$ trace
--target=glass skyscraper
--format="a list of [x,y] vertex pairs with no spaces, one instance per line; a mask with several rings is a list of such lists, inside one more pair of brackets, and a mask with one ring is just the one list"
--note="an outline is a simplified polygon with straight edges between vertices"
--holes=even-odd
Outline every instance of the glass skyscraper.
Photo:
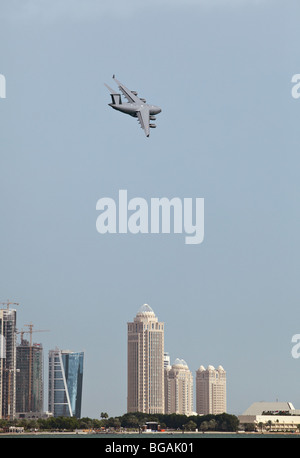
[[84,352],[75,352],[56,349],[49,351],[49,411],[52,412],[54,417],[63,416],[81,418],[81,412],[82,390],[83,374],[83,366]]

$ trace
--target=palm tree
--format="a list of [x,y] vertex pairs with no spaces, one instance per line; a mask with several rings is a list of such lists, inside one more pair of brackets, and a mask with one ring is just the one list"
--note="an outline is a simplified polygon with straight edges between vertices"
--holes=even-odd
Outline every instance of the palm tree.
[[272,422],[271,420],[268,420],[267,425],[269,428],[269,430],[271,430]]
[[261,429],[261,433],[262,432],[264,424],[263,422],[259,422],[258,425]]

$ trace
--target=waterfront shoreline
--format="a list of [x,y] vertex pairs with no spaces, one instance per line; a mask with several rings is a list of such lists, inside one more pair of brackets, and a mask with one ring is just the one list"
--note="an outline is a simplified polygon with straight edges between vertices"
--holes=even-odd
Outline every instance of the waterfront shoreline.
[[0,432],[0,438],[35,437],[41,438],[45,437],[49,438],[54,437],[87,437],[113,439],[120,439],[130,437],[136,439],[142,439],[165,438],[172,439],[172,437],[183,437],[196,439],[205,437],[218,438],[234,437],[245,438],[253,437],[254,438],[266,437],[270,438],[283,437],[300,437],[300,433],[282,432],[247,432],[243,431],[239,432],[219,431],[207,431],[203,432],[195,431],[184,432],[180,431],[158,431],[139,433],[135,431],[109,432],[98,432],[90,431],[92,432],[76,431],[39,431],[35,432]]

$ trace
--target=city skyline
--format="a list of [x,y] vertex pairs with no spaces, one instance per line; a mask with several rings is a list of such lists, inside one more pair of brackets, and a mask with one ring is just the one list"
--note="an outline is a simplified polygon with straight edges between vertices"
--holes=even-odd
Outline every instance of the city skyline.
[[[80,419],[81,415],[84,352],[76,352],[69,350],[63,350],[56,348],[49,351],[47,368],[45,373],[43,344],[32,341],[33,332],[41,332],[45,330],[35,330],[33,324],[25,325],[29,327],[28,331],[23,329],[19,331],[17,327],[17,310],[11,306],[20,304],[8,301],[0,303],[7,308],[0,308],[0,419],[12,419],[31,416],[37,417],[50,416],[74,416]],[[23,337],[26,333],[30,334],[28,341]],[[48,405],[48,409],[44,409],[44,405]],[[18,334],[21,338],[18,343]]]
[[[133,322],[128,322],[127,385],[127,412],[164,413],[172,413],[183,414],[188,416],[227,413],[233,413],[227,410],[227,395],[226,372],[222,366],[218,365],[217,369],[210,364],[206,368],[201,364],[195,371],[195,379],[185,360],[176,357],[172,365],[170,354],[164,349],[164,323],[159,322],[152,308],[147,304],[143,304],[138,310]],[[18,331],[17,324],[17,310],[10,307],[14,303],[8,300],[1,303],[6,305],[7,309],[0,309],[0,336],[1,350],[0,381],[2,386],[11,385],[11,401],[6,405],[1,403],[1,418],[9,417],[16,418],[24,414],[30,415],[30,411],[22,410],[19,406],[24,405],[24,396],[28,386],[26,361],[29,357],[28,348],[32,350],[32,358],[35,358],[37,366],[37,376],[31,380],[38,384],[31,393],[38,399],[32,400],[33,405],[39,405],[37,411],[40,415],[69,416],[81,417],[82,400],[83,362],[84,352],[56,349],[49,350],[49,361],[48,374],[44,375],[43,352],[43,344],[32,341],[33,324],[31,322],[29,331]],[[147,396],[133,405],[129,397],[136,390],[138,383],[132,384],[134,377],[130,377],[129,372],[132,365],[132,355],[139,353],[143,354],[154,338],[144,336],[151,330],[162,331],[162,344],[159,351],[161,355],[159,364],[164,372],[161,381],[155,381],[156,388],[152,395]],[[11,376],[3,376],[3,363],[7,353],[11,356],[11,344],[7,348],[6,341],[8,334],[10,342],[15,341],[14,347],[16,366],[9,370],[16,381],[10,382]],[[146,374],[145,380],[152,378],[151,369],[147,369],[144,363],[139,367],[134,363],[134,369]],[[65,391],[63,403],[61,396],[54,393],[56,389]],[[158,397],[162,400],[157,409],[157,397],[160,382],[162,389]],[[54,374],[62,371],[66,373],[55,381]],[[26,332],[31,333],[30,342],[23,337]],[[48,412],[41,408],[45,401],[49,408]],[[130,350],[130,343],[138,346],[134,351]],[[47,391],[47,396],[45,400],[39,396]],[[140,385],[141,393],[146,392],[144,385]],[[2,325],[6,321],[12,324],[8,327]],[[275,403],[268,401],[271,406],[279,403],[277,398]],[[20,343],[16,342],[18,333],[20,337]],[[149,353],[147,360],[154,359]],[[2,396],[7,388],[0,390]],[[181,385],[180,378],[186,381]],[[23,404],[20,397],[23,391]],[[154,403],[151,408],[150,397]],[[178,386],[172,384],[172,378]],[[43,381],[47,379],[47,388]],[[58,386],[59,382],[63,382],[63,386]],[[74,363],[68,361],[74,358]],[[189,388],[183,386],[188,383]],[[142,334],[142,339],[137,335]],[[81,374],[79,379],[77,373]]]
[[[194,378],[185,360],[178,358],[171,364],[171,357],[164,347],[164,332],[165,324],[159,321],[152,308],[147,304],[143,304],[138,310],[133,322],[128,322],[127,345],[127,412],[164,413],[174,413],[188,415],[226,412],[226,374],[221,365],[216,371],[210,364],[206,372],[202,364],[196,372],[196,382],[194,395]],[[83,386],[83,364],[84,352],[77,352],[56,348],[49,351],[48,374],[44,373],[44,356],[42,343],[33,342],[32,336],[34,332],[41,332],[45,330],[33,330],[34,326],[31,322],[27,331],[17,329],[17,310],[10,307],[15,303],[6,300],[6,309],[0,309],[1,341],[0,392],[5,399],[1,401],[1,418],[15,418],[21,415],[44,415],[81,417]],[[225,389],[220,391],[215,380],[204,390],[198,387],[198,372],[211,374],[212,370],[216,373],[222,372],[225,376]],[[47,409],[44,408],[44,395],[47,391]],[[29,341],[23,337],[26,333],[30,334]],[[20,343],[16,340],[20,334]],[[201,396],[203,407],[199,402]],[[217,401],[221,395],[221,402]]]
[[[300,3],[295,0],[284,3],[279,0],[204,0],[139,2],[135,0],[107,2],[58,0],[40,2],[28,0],[19,7],[17,3],[1,1],[0,100],[0,167],[2,172],[0,206],[1,300],[8,298],[17,303],[17,328],[32,321],[37,329],[50,329],[47,333],[37,334],[45,353],[56,347],[85,351],[85,365],[82,415],[97,418],[102,411],[114,416],[126,411],[127,386],[118,374],[126,372],[126,324],[143,302],[152,305],[162,323],[167,323],[164,346],[174,358],[183,358],[194,375],[199,365],[222,365],[228,374],[227,411],[239,415],[254,401],[289,401],[300,408],[298,382],[300,362],[291,351],[296,342],[291,339],[300,334],[298,273],[300,269],[299,216],[300,184],[298,178],[300,101],[296,92],[300,72],[299,27]],[[142,198],[148,203],[162,197],[205,201],[204,238],[200,244],[186,244],[184,233],[132,233],[100,234],[96,228],[98,200],[107,196],[117,202],[119,190],[127,190],[128,203],[134,198]],[[107,104],[107,90],[103,85],[114,73],[141,96],[161,107],[158,129],[147,139],[128,116],[117,115]],[[153,31],[145,53],[145,44],[140,38],[147,29]],[[241,381],[241,374],[248,382],[248,390]],[[112,376],[102,377],[104,367]]]

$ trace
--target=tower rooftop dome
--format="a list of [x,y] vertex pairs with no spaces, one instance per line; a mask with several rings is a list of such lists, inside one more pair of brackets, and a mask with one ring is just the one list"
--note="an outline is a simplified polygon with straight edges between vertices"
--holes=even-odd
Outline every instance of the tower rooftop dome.
[[174,362],[174,365],[179,366],[181,366],[188,367],[187,362],[186,364],[185,360],[178,358],[176,358]]
[[139,309],[137,313],[137,316],[143,315],[144,316],[155,316],[153,309],[147,304],[143,304]]

